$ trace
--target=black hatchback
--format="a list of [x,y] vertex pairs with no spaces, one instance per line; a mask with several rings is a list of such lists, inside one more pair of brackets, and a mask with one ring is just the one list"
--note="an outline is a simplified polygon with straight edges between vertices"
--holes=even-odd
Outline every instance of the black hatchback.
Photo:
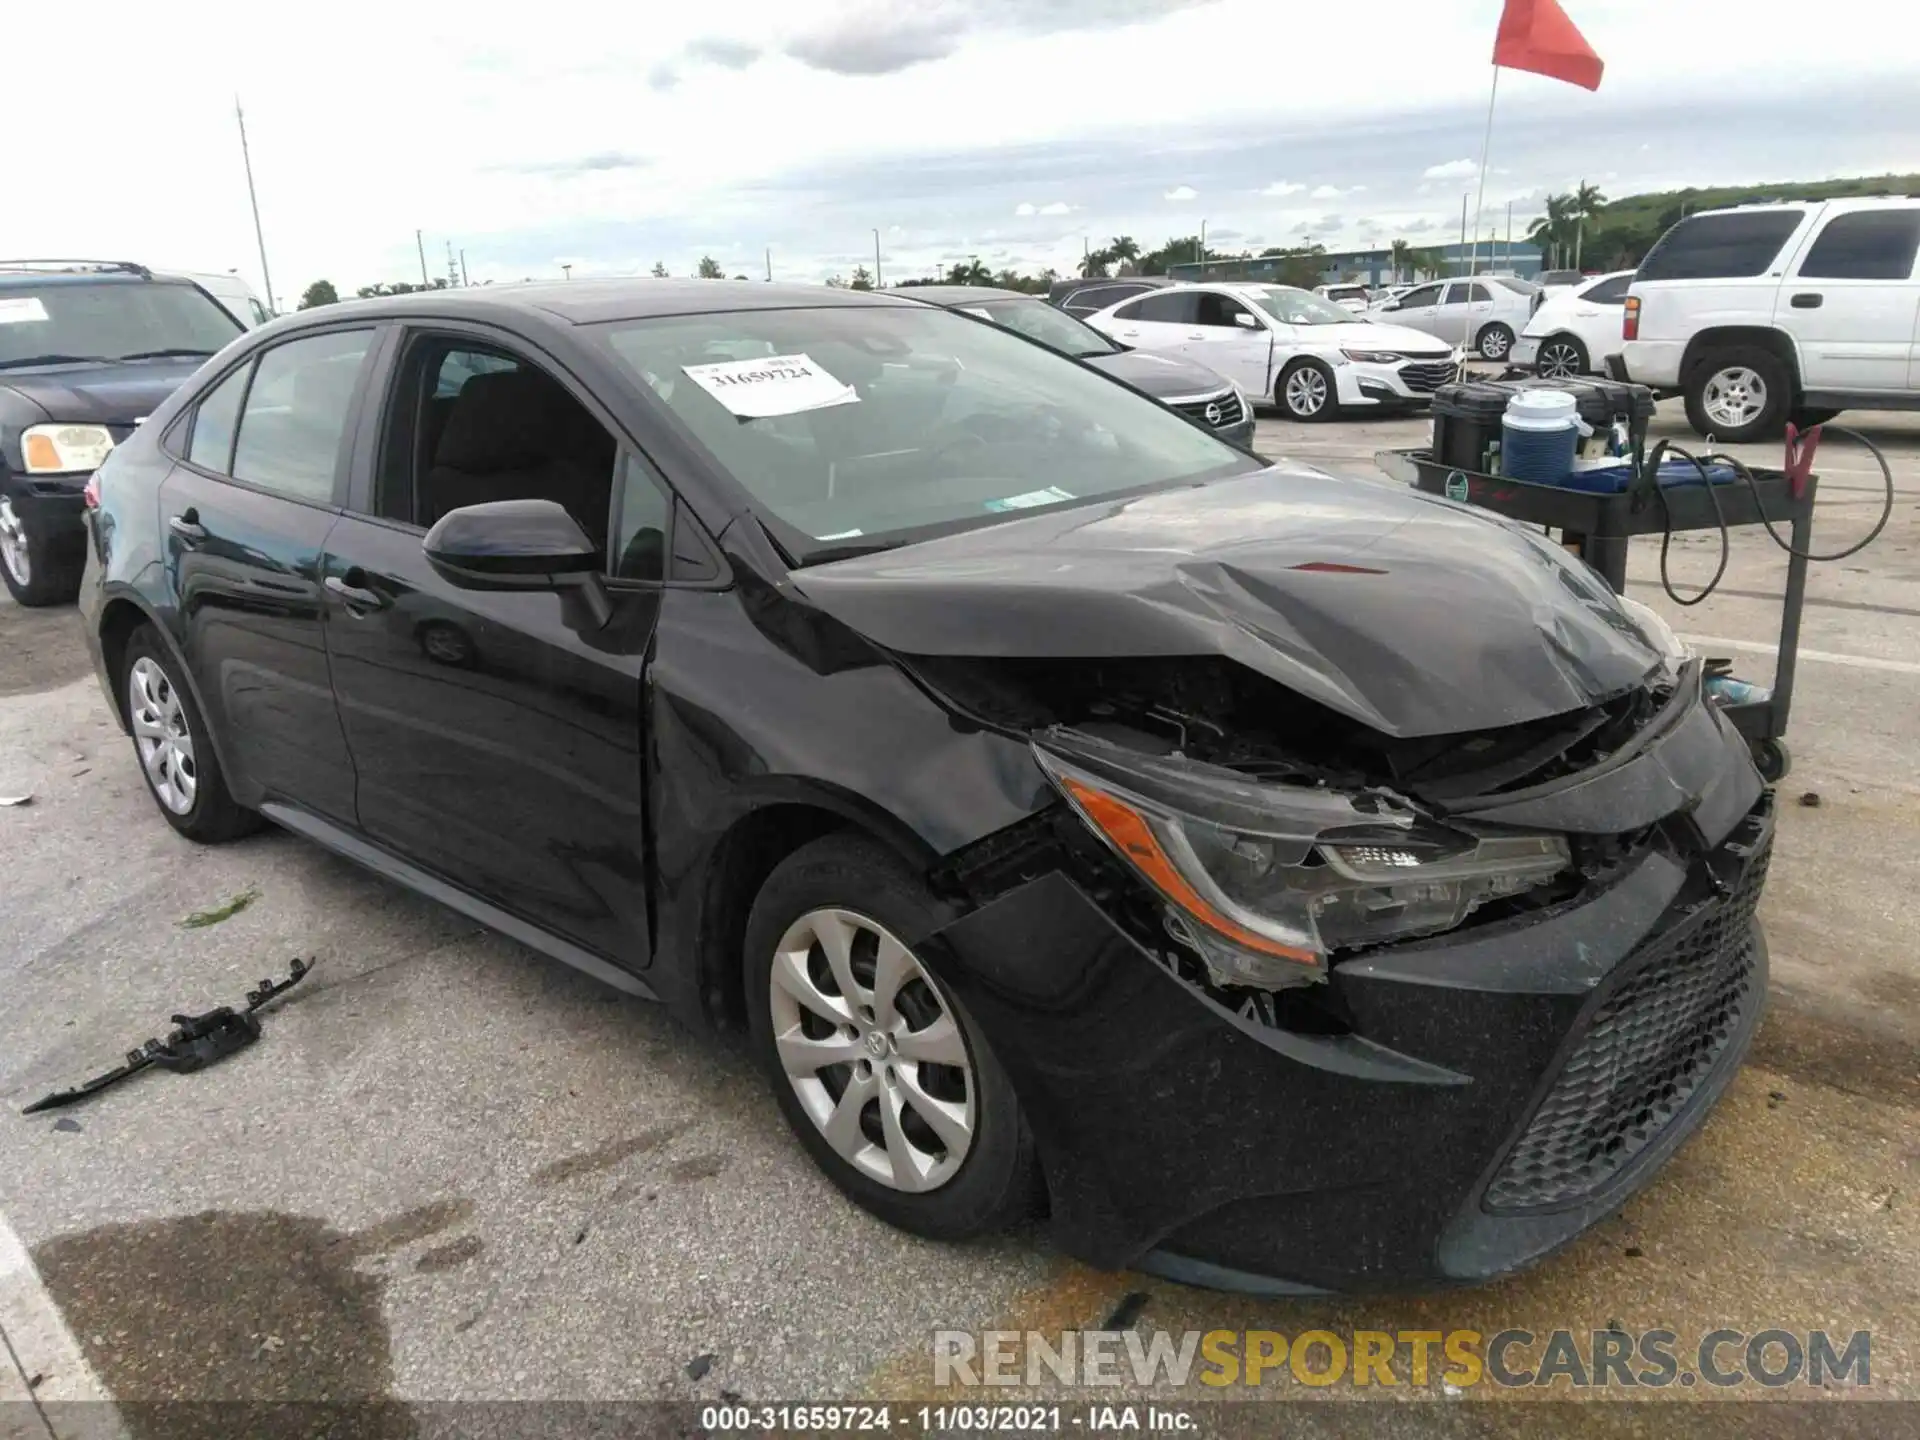
[[1742,1057],[1764,1002],[1767,954],[1753,914],[1771,846],[1771,798],[1666,626],[1540,537],[1445,500],[1257,461],[1111,379],[996,327],[886,295],[720,282],[635,281],[448,291],[325,308],[258,329],[213,359],[100,469],[83,609],[98,674],[164,819],[193,840],[228,840],[269,819],[698,1024],[746,1031],[797,1139],[849,1197],[918,1234],[963,1238],[1045,1205],[1059,1246],[1094,1263],[1267,1292],[1477,1281],[1545,1255],[1621,1204],[1698,1125]]

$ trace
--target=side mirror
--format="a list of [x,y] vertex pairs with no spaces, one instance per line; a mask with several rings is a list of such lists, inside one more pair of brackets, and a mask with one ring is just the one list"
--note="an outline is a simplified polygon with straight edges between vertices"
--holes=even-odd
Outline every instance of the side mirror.
[[461,589],[490,591],[543,590],[578,592],[595,624],[603,627],[611,618],[611,605],[600,579],[601,557],[598,549],[561,505],[548,499],[524,499],[483,503],[454,509],[435,523],[421,543],[430,566],[447,582]]
[[1236,325],[1243,328],[1254,330],[1260,329],[1259,323],[1255,317],[1244,311],[1235,312],[1233,319]]

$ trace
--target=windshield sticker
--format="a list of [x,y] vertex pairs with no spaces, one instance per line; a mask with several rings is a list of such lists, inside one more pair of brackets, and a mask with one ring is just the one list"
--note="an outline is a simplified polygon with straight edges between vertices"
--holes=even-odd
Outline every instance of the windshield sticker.
[[11,324],[41,322],[47,321],[49,316],[41,300],[34,296],[0,299],[0,324]]
[[1075,498],[1072,493],[1057,486],[985,502],[984,508],[992,513],[1041,506]]
[[754,419],[788,415],[857,402],[859,397],[853,387],[837,380],[804,353],[681,367],[686,375],[740,419]]

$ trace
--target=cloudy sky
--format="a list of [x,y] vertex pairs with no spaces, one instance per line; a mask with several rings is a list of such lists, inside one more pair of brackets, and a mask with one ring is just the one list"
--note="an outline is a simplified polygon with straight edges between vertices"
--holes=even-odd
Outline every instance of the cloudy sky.
[[[473,280],[573,273],[689,272],[703,253],[740,273],[806,281],[871,262],[876,229],[889,280],[976,255],[992,266],[1072,268],[1086,239],[1129,233],[1150,247],[1200,227],[1223,249],[1318,240],[1333,248],[1404,237],[1419,245],[1456,237],[1480,150],[1498,0],[1390,0],[1325,10],[1264,0],[781,0],[607,7],[343,0],[305,12],[182,0],[166,8],[94,0],[81,36],[68,6],[14,7],[6,23],[9,109],[16,117],[9,201],[0,213],[0,252],[124,256],[195,269],[236,269],[261,286],[232,107],[244,102],[274,290],[288,300],[321,275],[340,286],[418,277],[416,227],[435,273],[461,248]],[[1817,26],[1786,0],[1744,0],[1737,13],[1707,0],[1564,0],[1609,69],[1597,95],[1513,71],[1502,75],[1484,224],[1503,234],[1510,201],[1517,234],[1543,194],[1587,178],[1615,195],[1693,183],[1751,183],[1920,169],[1920,102],[1911,17],[1888,0],[1824,0]]]

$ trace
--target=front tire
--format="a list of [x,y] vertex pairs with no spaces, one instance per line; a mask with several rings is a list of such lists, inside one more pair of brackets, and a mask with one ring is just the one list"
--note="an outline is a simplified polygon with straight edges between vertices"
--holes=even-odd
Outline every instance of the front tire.
[[1336,383],[1331,371],[1320,362],[1307,358],[1300,358],[1289,363],[1275,383],[1275,402],[1288,419],[1304,423],[1314,423],[1332,418],[1339,411]]
[[14,600],[23,607],[38,608],[72,603],[78,598],[83,566],[70,555],[59,553],[43,535],[30,528],[14,508],[11,498],[0,494],[0,575]]
[[953,917],[893,853],[863,835],[835,834],[805,845],[774,869],[754,902],[747,924],[743,966],[753,1045],[789,1126],[814,1161],[848,1197],[883,1220],[927,1239],[960,1240],[1004,1228],[1029,1210],[1036,1188],[1033,1144],[1008,1078],[968,1014],[912,948]]
[[1512,352],[1515,336],[1511,328],[1502,322],[1493,322],[1480,331],[1476,344],[1477,351],[1483,359],[1497,362],[1503,360]]
[[1555,335],[1540,344],[1537,354],[1535,368],[1538,375],[1548,378],[1571,378],[1588,373],[1590,362],[1585,346],[1575,337],[1567,335]]
[[143,625],[128,639],[120,681],[120,692],[143,776],[161,814],[179,833],[199,843],[218,843],[247,834],[261,826],[261,816],[236,804],[230,793],[201,713],[178,673],[178,664],[150,625]]
[[1702,437],[1712,435],[1718,443],[1737,444],[1768,438],[1779,432],[1789,406],[1791,382],[1787,367],[1778,357],[1763,349],[1738,347],[1704,355],[1689,373],[1685,386],[1685,409],[1691,427]]

